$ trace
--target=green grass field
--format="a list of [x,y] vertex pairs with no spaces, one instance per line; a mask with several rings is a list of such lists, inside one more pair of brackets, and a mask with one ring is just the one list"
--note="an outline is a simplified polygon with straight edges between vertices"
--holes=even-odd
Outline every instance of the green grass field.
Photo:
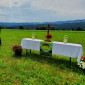
[[[79,68],[77,64],[77,58],[72,58],[72,62],[70,67],[69,62],[69,58],[64,56],[58,55],[53,55],[52,57],[48,56],[40,55],[41,54],[37,51],[32,50],[32,52],[33,53],[29,54],[29,49],[28,51],[28,55],[26,55],[26,50],[23,50],[22,55],[21,57],[15,55],[12,49],[13,45],[20,45],[23,38],[31,38],[32,36],[32,32],[35,32],[35,37],[36,39],[40,39],[45,40],[45,37],[44,37],[47,33],[47,31],[43,31],[37,30],[39,31],[33,30],[9,30],[3,29],[1,33],[2,46],[1,44],[0,49],[0,85],[85,85],[85,75],[82,69]],[[51,33],[53,36],[52,41],[56,41],[63,42],[63,39],[64,35],[68,35],[68,42],[70,43],[74,43],[81,44],[83,47],[83,54],[85,57],[85,31],[50,31],[50,35]]]

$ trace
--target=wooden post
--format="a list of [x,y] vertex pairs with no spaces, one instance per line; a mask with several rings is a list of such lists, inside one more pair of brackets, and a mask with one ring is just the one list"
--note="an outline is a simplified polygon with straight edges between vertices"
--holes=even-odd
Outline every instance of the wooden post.
[[31,53],[31,48],[30,50],[30,55]]
[[[26,50],[26,56],[28,53],[27,48]],[[31,48],[30,50],[30,55],[31,53]]]
[[71,56],[70,58],[70,66],[71,64]]
[[27,54],[27,48],[26,50],[26,56]]

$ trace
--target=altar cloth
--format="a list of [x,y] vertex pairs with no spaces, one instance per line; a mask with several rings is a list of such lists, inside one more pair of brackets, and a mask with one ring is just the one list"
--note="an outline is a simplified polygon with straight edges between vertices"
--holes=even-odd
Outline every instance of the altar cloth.
[[[55,42],[57,41],[53,42],[52,50],[52,54],[61,55],[69,57],[76,58],[77,57],[78,58],[77,61],[78,63],[80,61],[81,57],[83,54],[83,49],[81,44],[65,43],[61,42]],[[29,38],[24,38],[23,40],[22,38],[21,45],[23,49],[28,49],[40,51],[40,42],[43,40],[35,39],[34,40]]]

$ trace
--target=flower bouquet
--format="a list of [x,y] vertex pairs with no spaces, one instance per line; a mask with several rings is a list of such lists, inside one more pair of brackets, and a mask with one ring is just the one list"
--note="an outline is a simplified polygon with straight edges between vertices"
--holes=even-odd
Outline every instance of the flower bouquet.
[[45,41],[51,42],[51,37],[54,37],[50,34],[48,34],[44,36],[48,39],[45,39]]
[[85,57],[83,56],[82,55],[80,62],[78,64],[80,68],[85,69]]
[[21,55],[22,51],[22,47],[19,45],[14,45],[13,48],[14,53],[15,51],[15,55]]

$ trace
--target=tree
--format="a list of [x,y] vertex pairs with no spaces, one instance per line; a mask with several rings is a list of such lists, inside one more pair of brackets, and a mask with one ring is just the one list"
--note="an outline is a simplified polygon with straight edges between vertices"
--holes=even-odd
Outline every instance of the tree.
[[26,30],[30,30],[30,28],[26,28]]
[[19,26],[19,29],[24,29],[24,27],[23,26]]
[[75,29],[78,31],[83,31],[83,29],[79,27]]
[[4,26],[0,26],[0,29],[5,29],[5,27]]
[[42,30],[46,30],[45,27],[39,27],[41,31]]
[[36,30],[40,30],[40,28],[38,27],[36,27]]
[[72,28],[71,31],[72,29],[72,31],[76,29]]
[[0,46],[1,44],[1,25],[0,27]]
[[36,27],[36,30],[46,30],[45,27]]

